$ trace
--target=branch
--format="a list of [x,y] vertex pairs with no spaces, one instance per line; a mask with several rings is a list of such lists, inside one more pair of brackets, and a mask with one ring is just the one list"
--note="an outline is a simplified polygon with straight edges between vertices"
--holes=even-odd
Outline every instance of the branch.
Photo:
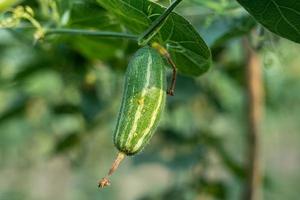
[[[130,33],[114,32],[107,31],[89,30],[81,29],[63,28],[50,28],[44,30],[44,36],[45,36],[53,34],[66,34],[73,35],[92,36],[98,37],[113,38],[124,39],[128,39],[132,40],[137,41],[138,37],[137,35],[129,34]],[[22,27],[0,27],[0,30],[26,30],[35,29],[35,27],[31,26],[24,26]]]
[[132,34],[118,32],[102,31],[93,30],[75,29],[62,28],[59,28],[55,29],[47,29],[46,31],[46,35],[55,34],[66,34],[75,35],[94,36],[102,37],[117,38],[128,39],[133,40],[137,40],[137,36]]

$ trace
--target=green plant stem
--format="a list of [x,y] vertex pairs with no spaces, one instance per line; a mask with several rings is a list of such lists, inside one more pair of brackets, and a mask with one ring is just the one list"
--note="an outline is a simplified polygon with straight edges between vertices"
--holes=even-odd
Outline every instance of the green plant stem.
[[[45,35],[56,34],[60,34],[79,35],[87,36],[104,37],[111,38],[128,39],[132,40],[137,41],[138,37],[137,35],[129,34],[130,33],[114,32],[107,31],[87,30],[81,29],[61,28],[48,28],[50,29],[45,29]],[[8,27],[0,27],[0,30],[26,30],[35,29],[35,27],[31,26],[25,26],[21,27],[12,27],[14,28]]]
[[7,31],[16,30],[26,30],[35,29],[35,27],[34,27],[30,25],[31,26],[26,26],[12,27],[0,27],[0,30],[9,30]]
[[164,24],[168,17],[171,13],[177,6],[182,0],[174,0],[171,5],[155,20],[144,33],[142,33],[140,37],[138,39],[138,44],[142,46],[146,45],[158,32],[160,29]]
[[67,34],[76,35],[95,36],[103,37],[118,38],[129,39],[133,40],[137,40],[138,37],[135,35],[130,34],[126,33],[117,32],[103,31],[89,30],[77,29],[59,28],[57,29],[47,29],[46,31],[46,35],[55,34]]

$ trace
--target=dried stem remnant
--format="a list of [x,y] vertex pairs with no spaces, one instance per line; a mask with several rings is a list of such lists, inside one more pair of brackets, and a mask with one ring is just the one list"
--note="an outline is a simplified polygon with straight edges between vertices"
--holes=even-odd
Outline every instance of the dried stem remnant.
[[110,185],[109,175],[110,177],[117,169],[122,160],[125,158],[125,154],[121,152],[119,152],[117,156],[117,157],[112,165],[112,166],[109,171],[107,176],[102,179],[99,183],[98,186],[99,188],[103,188]]

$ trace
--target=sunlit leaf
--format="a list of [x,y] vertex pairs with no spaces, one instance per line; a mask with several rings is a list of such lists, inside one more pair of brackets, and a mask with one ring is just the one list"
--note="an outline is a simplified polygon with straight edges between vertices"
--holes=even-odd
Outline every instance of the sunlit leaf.
[[[207,71],[210,65],[211,59],[210,51],[204,41],[189,22],[179,15],[173,12],[169,17],[165,24],[157,35],[153,40],[164,44],[170,53],[178,68],[181,73],[195,76],[200,75]],[[165,9],[158,4],[148,1],[113,0],[98,0],[99,3],[105,8],[116,15],[129,31],[136,34],[140,34],[145,31],[148,27]]]

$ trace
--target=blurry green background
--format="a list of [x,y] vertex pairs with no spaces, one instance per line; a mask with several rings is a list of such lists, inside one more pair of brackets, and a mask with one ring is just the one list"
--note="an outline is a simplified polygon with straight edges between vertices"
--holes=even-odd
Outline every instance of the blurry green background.
[[[233,1],[227,0],[213,1],[187,0],[176,10],[190,20],[212,49],[214,62],[209,72],[198,78],[178,76],[175,97],[168,97],[164,115],[156,134],[144,151],[136,156],[127,158],[112,178],[112,186],[100,191],[97,187],[97,181],[106,174],[117,152],[113,145],[112,138],[122,94],[124,74],[128,61],[137,48],[136,44],[123,40],[68,36],[50,36],[33,45],[33,32],[21,30],[0,30],[0,200],[48,200],[52,199],[67,200],[97,199],[148,200],[171,199],[185,200],[202,199],[240,199],[245,182],[245,172],[247,137],[247,104],[245,68],[246,63],[241,35],[249,31],[247,28],[240,30],[242,19],[250,20],[242,9]],[[263,198],[273,200],[295,200],[299,198],[300,170],[300,56],[300,46],[286,40],[277,38],[265,30],[258,40],[263,47],[257,52],[261,58],[264,81],[265,99],[264,116],[261,127],[263,182]],[[117,20],[92,1],[73,0],[63,1],[34,1],[26,0],[21,4],[29,5],[34,9],[37,19],[49,26],[53,25],[83,28],[95,27],[101,30],[123,31]],[[256,26],[253,30],[259,33],[262,27]],[[51,3],[56,2],[56,7],[51,7]]]

